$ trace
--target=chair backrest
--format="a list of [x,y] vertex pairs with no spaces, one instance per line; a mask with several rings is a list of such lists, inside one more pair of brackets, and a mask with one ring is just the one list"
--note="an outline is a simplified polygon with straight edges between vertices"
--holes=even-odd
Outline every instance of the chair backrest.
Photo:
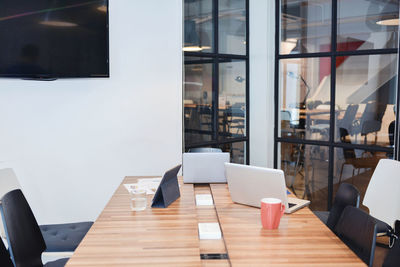
[[285,110],[281,110],[280,113],[280,120],[282,121],[286,121],[290,122],[291,120],[291,113],[289,111]]
[[400,218],[400,167],[400,162],[398,161],[387,159],[381,159],[377,165],[370,181],[364,197],[363,204],[368,208],[371,215],[376,218],[392,226],[396,220]]
[[244,117],[245,115],[245,107],[246,109],[245,103],[238,102],[240,103],[234,103],[230,108],[231,113],[233,116]]
[[376,220],[371,216],[365,212],[358,208],[351,206],[347,206],[344,210],[335,228],[335,232],[340,239],[351,249],[356,253],[358,257],[364,261],[369,267],[373,265],[375,246],[377,230],[376,225]]
[[362,124],[366,121],[370,120],[374,120],[376,116],[376,103],[375,101],[371,101],[367,103],[360,119],[360,123]]
[[358,190],[352,184],[342,183],[339,187],[334,200],[332,208],[331,208],[327,222],[327,226],[333,231],[334,231],[336,225],[339,220],[342,213],[344,209],[348,206],[359,207],[360,198],[360,194]]
[[347,130],[350,134],[353,122],[355,119],[359,106],[360,105],[354,104],[350,104],[346,109],[346,110],[343,117],[339,122],[338,124],[339,128],[343,128]]
[[367,134],[373,132],[379,131],[381,129],[382,119],[386,110],[387,104],[380,103],[375,101],[373,102],[368,102],[360,120],[360,123],[362,127],[361,133],[363,134]]
[[[3,168],[5,169],[0,169],[0,199],[7,193],[15,189],[20,189],[21,187],[19,183],[16,175],[12,168]],[[2,220],[0,218],[0,235],[2,238],[6,238],[5,232]],[[1,199],[0,201],[0,206],[1,204]]]
[[2,199],[2,207],[7,234],[11,257],[13,258],[14,262],[17,267],[27,267],[42,266],[41,255],[46,248],[45,242],[39,227],[32,211],[21,190],[17,189],[5,194]]
[[3,242],[0,237],[0,266],[5,267],[14,267],[14,266],[11,260],[9,253],[6,248]]
[[198,148],[193,148],[189,149],[188,153],[221,153],[222,151],[222,149],[218,148],[204,147],[200,147]]

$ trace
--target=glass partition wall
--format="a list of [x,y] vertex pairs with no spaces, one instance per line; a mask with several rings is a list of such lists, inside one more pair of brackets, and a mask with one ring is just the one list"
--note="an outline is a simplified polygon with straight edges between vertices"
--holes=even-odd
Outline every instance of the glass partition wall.
[[231,152],[231,161],[238,163],[249,163],[249,157],[248,141],[249,131],[248,103],[249,95],[248,30],[249,26],[248,19],[248,0],[184,0],[184,59],[185,63],[184,74],[184,129],[185,150],[198,147],[218,147],[227,152]]
[[312,210],[328,210],[339,186],[343,182],[351,183],[359,189],[363,197],[372,174],[379,160],[383,158],[398,158],[398,150],[395,144],[398,136],[395,129],[397,124],[398,86],[399,0],[277,0],[276,21],[275,124],[275,166],[285,171],[287,185],[300,197],[310,199]]

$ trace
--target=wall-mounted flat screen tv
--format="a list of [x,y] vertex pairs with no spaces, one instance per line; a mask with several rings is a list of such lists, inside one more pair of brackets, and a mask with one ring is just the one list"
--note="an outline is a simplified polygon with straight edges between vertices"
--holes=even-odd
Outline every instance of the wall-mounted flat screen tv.
[[87,77],[109,77],[108,13],[108,0],[102,0],[92,1],[86,0],[0,0],[0,77],[36,78],[41,79]]

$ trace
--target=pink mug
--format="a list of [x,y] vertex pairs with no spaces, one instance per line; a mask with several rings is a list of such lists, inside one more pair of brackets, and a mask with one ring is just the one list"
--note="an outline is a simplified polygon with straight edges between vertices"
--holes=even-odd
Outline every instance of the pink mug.
[[285,206],[280,199],[274,198],[263,198],[261,201],[261,219],[263,228],[270,229],[277,229],[279,226],[280,220],[284,213],[285,207]]

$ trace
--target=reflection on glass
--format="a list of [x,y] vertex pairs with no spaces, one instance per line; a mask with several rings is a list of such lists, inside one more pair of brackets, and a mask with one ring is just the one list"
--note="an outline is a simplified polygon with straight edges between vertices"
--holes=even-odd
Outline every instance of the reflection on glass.
[[330,58],[300,58],[298,59],[285,59],[280,61],[280,82],[279,86],[280,98],[280,115],[279,113],[280,126],[279,135],[284,138],[290,138],[329,141],[330,117]]
[[223,152],[229,152],[230,154],[230,160],[232,163],[245,164],[246,162],[246,149],[245,142],[233,142],[235,143],[230,143],[221,145],[220,148],[221,148]]
[[188,145],[195,143],[207,141],[212,141],[214,130],[213,132],[212,89],[212,63],[198,63],[196,64],[185,64],[184,98],[184,114],[185,136],[185,144]]
[[336,126],[335,141],[356,144],[363,144],[385,146],[393,146],[393,139],[395,119],[395,106],[397,86],[397,55],[381,55],[337,57],[336,84]]
[[338,0],[338,32],[337,49],[340,51],[374,49],[395,48],[398,46],[399,2],[398,0],[379,1],[362,0]]
[[246,133],[246,65],[245,61],[242,60],[238,61],[235,60],[219,64],[219,113],[219,133],[220,139],[245,137]]
[[213,30],[212,7],[212,0],[185,0],[184,9],[185,20],[184,25],[184,51],[193,52],[212,52],[213,46]]
[[299,197],[311,200],[310,208],[314,210],[327,210],[328,182],[329,147],[289,143],[279,143],[280,155],[280,169],[284,170],[287,187]]
[[301,53],[324,52],[330,51],[331,47],[331,1],[323,0],[281,0],[281,41],[280,54],[294,54]]
[[246,0],[219,0],[219,45],[219,53],[229,54],[233,54],[246,55]]
[[356,149],[344,148],[335,148],[334,153],[334,168],[333,191],[335,195],[341,183],[348,183],[352,184],[360,191],[361,195],[361,203],[364,196],[369,183],[371,177],[380,159],[387,158],[391,158],[393,154],[384,152],[376,152]]

